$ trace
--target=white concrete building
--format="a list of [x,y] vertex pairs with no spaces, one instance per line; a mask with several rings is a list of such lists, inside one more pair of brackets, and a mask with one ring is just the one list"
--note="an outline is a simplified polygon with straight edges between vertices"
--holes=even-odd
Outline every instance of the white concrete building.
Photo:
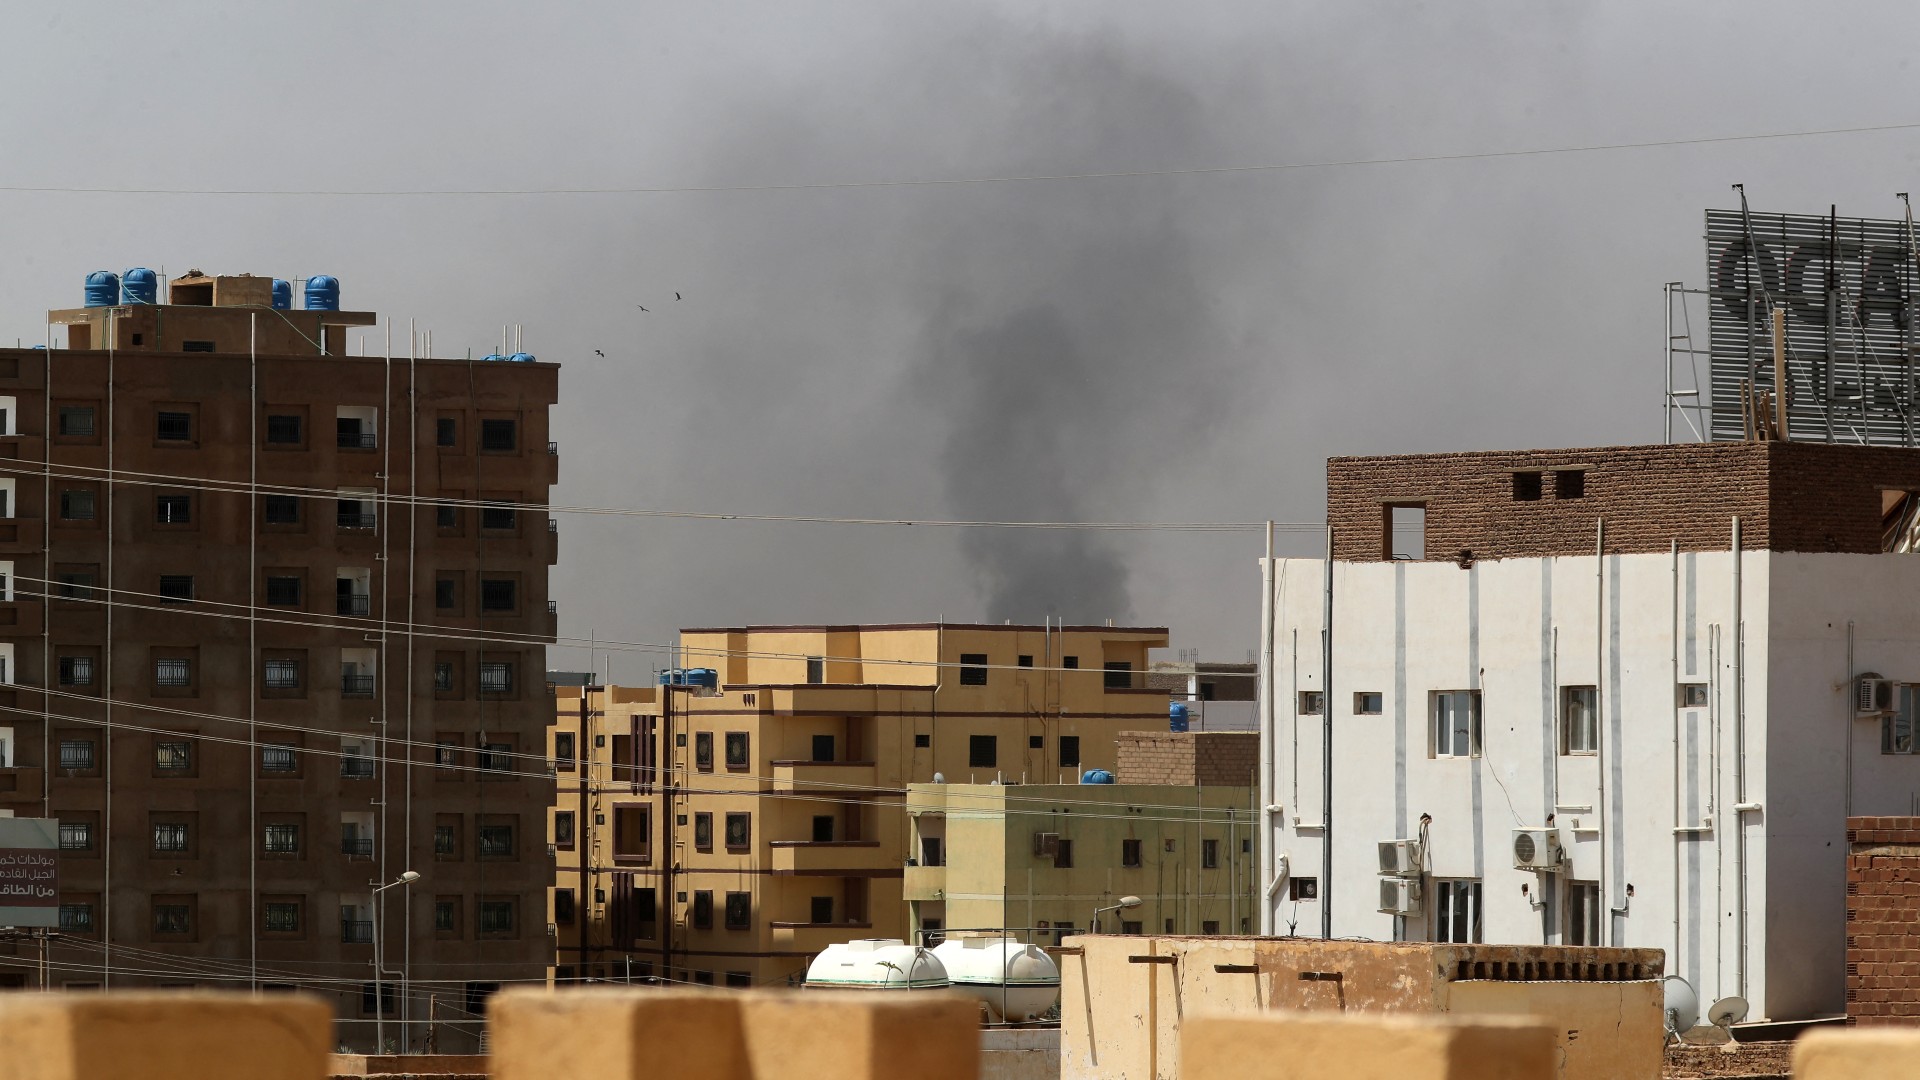
[[[1920,451],[1779,443],[1721,444],[1336,460],[1329,463],[1330,559],[1277,559],[1272,579],[1271,745],[1268,933],[1318,935],[1327,903],[1333,936],[1660,948],[1705,1001],[1738,993],[1751,1003],[1750,1019],[1797,1019],[1845,1012],[1845,817],[1913,813],[1920,788],[1913,724],[1920,670],[1920,560],[1896,529],[1920,488]],[[1422,841],[1400,880],[1381,873],[1381,842]],[[1331,880],[1322,882],[1328,806],[1322,771],[1326,720],[1331,720]],[[1546,830],[1532,837],[1541,869],[1516,868],[1516,830]],[[1330,581],[1333,619],[1330,687],[1320,634]],[[1890,679],[1879,709],[1857,707],[1863,681]],[[1407,914],[1382,911],[1397,896]]]

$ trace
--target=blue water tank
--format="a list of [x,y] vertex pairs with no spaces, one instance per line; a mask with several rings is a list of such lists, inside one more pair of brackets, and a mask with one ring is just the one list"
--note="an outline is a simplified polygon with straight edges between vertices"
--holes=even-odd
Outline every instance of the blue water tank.
[[501,354],[493,353],[489,353],[481,358],[482,362],[489,362],[504,361],[508,358]]
[[305,309],[310,310],[338,311],[340,303],[340,282],[332,276],[320,275],[308,279],[305,288]]
[[154,305],[157,301],[159,280],[155,272],[146,268],[136,268],[126,271],[122,278],[122,302],[128,304]]
[[88,273],[85,282],[84,303],[86,307],[113,306],[119,302],[120,292],[120,284],[117,275],[105,270]]
[[529,363],[536,362],[536,358],[533,354],[524,352],[516,352],[506,359],[512,362]]
[[271,307],[276,310],[291,310],[293,294],[291,282],[277,278],[272,280],[271,291]]
[[1103,769],[1091,769],[1084,772],[1081,778],[1081,784],[1105,784],[1110,785],[1116,783],[1115,777],[1110,771]]
[[675,668],[661,670],[658,674],[659,685],[677,685],[692,686],[709,689],[718,689],[718,675],[717,670],[709,668]]
[[1171,702],[1169,708],[1169,731],[1183,733],[1189,730],[1190,707],[1186,704],[1181,702]]

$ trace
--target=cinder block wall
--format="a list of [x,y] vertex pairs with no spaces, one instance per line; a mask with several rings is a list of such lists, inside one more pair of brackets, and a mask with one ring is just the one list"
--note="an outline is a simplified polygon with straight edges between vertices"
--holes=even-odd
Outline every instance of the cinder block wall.
[[1848,819],[1847,908],[1847,1009],[1849,1025],[1920,1024],[1920,817],[1857,817]]
[[1257,770],[1259,739],[1257,732],[1121,732],[1117,738],[1116,780],[1121,784],[1232,786],[1252,786]]

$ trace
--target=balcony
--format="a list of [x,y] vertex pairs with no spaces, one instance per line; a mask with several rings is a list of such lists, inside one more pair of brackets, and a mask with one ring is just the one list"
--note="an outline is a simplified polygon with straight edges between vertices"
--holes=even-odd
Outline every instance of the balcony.
[[368,512],[352,511],[340,511],[337,515],[337,524],[340,529],[351,530],[372,530],[376,527],[377,519],[376,514]]
[[8,768],[0,768],[0,805],[29,802],[38,802],[41,798],[44,780],[44,768],[17,766]]
[[12,626],[35,627],[42,622],[42,602],[37,599],[23,599],[10,601],[0,601],[0,627]]
[[371,858],[374,852],[374,840],[370,837],[346,836],[341,840],[341,853],[353,858]]
[[770,841],[772,871],[776,874],[832,875],[846,873],[869,873],[875,871],[893,871],[899,869],[898,854],[883,851],[879,841],[777,841]]
[[375,449],[377,445],[376,432],[367,432],[339,431],[337,435],[337,444],[339,448],[358,449]]
[[368,698],[374,695],[376,677],[370,674],[343,674],[341,678],[341,692],[343,697],[358,698]]
[[547,451],[550,456],[558,456],[558,441],[549,441],[547,445]]
[[344,616],[355,616],[364,617],[370,614],[370,596],[363,594],[337,594],[337,614]]
[[772,763],[774,792],[781,794],[799,793],[825,795],[850,787],[869,788],[877,784],[877,764],[872,761],[829,761],[776,760]]
[[375,763],[372,758],[354,757],[342,757],[340,768],[340,774],[342,778],[359,780],[372,779],[375,774]]
[[369,920],[349,920],[343,919],[341,923],[341,940],[343,944],[370,944],[373,940],[373,923]]
[[904,868],[903,889],[903,899],[909,901],[939,901],[944,899],[945,866],[922,866],[909,864]]

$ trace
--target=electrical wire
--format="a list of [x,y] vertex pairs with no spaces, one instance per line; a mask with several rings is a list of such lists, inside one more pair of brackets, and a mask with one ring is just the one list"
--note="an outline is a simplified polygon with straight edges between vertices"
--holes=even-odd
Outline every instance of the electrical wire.
[[598,195],[709,194],[986,185],[1278,172],[1386,165],[1491,160],[1904,131],[1920,129],[1920,123],[1893,123],[1727,135],[1582,144],[1503,150],[1258,164],[1064,173],[1043,173],[961,177],[746,184],[577,187],[373,189],[211,188],[34,185],[0,185],[0,193],[29,193],[200,196],[330,197],[359,198]]

